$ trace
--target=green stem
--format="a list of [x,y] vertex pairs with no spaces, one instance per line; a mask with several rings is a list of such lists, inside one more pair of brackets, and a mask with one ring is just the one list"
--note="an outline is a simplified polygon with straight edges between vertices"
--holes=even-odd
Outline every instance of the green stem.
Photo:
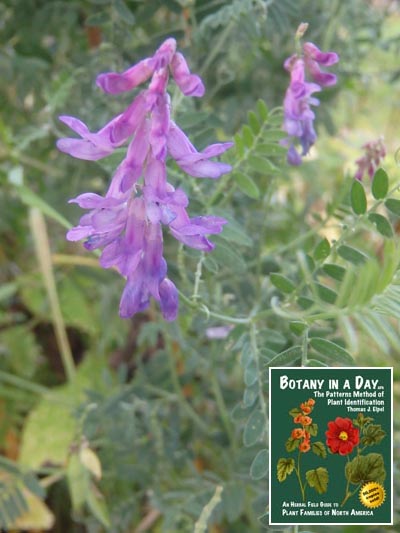
[[8,373],[0,370],[0,382],[7,383],[14,386],[18,388],[35,394],[42,395],[48,394],[51,390],[43,386]]
[[233,452],[236,452],[236,441],[233,428],[231,423],[230,418],[222,393],[217,376],[214,370],[211,375],[211,388],[214,395],[217,407],[223,424],[230,441]]
[[301,492],[301,496],[303,500],[303,503],[306,499],[305,488],[301,480],[300,465],[300,459],[301,453],[299,449],[299,454],[297,458],[297,468],[296,470],[297,478],[299,481],[300,488]]
[[[258,395],[261,411],[263,415],[265,422],[265,426],[267,429],[269,420],[266,401],[264,396],[263,389],[263,385],[261,369],[262,364],[260,360],[258,347],[257,342],[257,330],[256,326],[253,321],[250,328],[250,340],[254,356],[257,369]],[[266,447],[268,448],[269,446],[267,431],[264,431]]]
[[301,361],[301,365],[302,367],[307,365],[308,355],[308,328],[304,331],[302,345]]
[[301,476],[301,470],[300,461],[301,453],[299,449],[298,455],[297,468],[295,468],[302,496],[303,503],[305,500],[305,489],[302,483]]
[[212,513],[215,508],[221,501],[221,494],[223,490],[223,485],[218,485],[220,486],[216,486],[214,494],[211,499],[204,507],[201,512],[199,519],[196,522],[194,528],[194,533],[205,533],[207,530],[207,524],[210,517]]
[[66,377],[68,381],[73,382],[75,375],[75,366],[61,310],[56,286],[50,249],[45,220],[41,212],[36,208],[31,208],[30,213],[30,224],[33,236],[37,258],[50,304],[51,315],[57,343],[60,353]]
[[185,265],[184,252],[184,248],[182,243],[180,243],[178,248],[177,257],[177,265],[179,274],[185,287],[189,287],[190,283],[189,282]]
[[[254,141],[252,147],[246,150],[242,157],[236,159],[232,166],[232,171],[226,174],[219,179],[214,191],[206,205],[207,208],[210,208],[221,194],[224,192],[228,184],[232,179],[235,170],[241,166],[248,158],[250,156],[257,145],[263,138],[264,131],[269,125],[268,121],[265,121],[262,125],[259,132],[254,136]],[[226,193],[220,205],[229,202],[235,190],[236,185],[234,183]]]
[[181,406],[186,413],[201,430],[205,433],[209,433],[210,429],[208,425],[203,421],[186,400],[186,399],[180,386],[179,379],[176,368],[174,360],[172,354],[173,352],[171,348],[170,342],[167,341],[167,351],[170,373],[174,390]]
[[57,169],[57,167],[47,165],[41,161],[26,155],[16,150],[12,150],[9,154],[5,153],[24,165],[29,166],[38,170],[46,174],[49,174],[53,176],[63,176],[63,172]]
[[196,268],[194,285],[193,289],[192,300],[197,300],[199,297],[199,291],[201,279],[202,271],[202,265],[205,259],[205,255],[204,252],[202,252]]
[[215,45],[212,48],[207,56],[207,58],[200,70],[198,75],[202,76],[220,52],[224,45],[226,40],[231,32],[236,22],[233,18],[220,34],[219,33],[219,38]]
[[232,317],[211,311],[203,304],[198,303],[200,302],[195,302],[188,298],[180,291],[178,291],[181,300],[192,309],[194,309],[202,312],[208,317],[215,318],[227,323],[236,324],[248,324],[253,320],[249,317],[245,317],[241,318]]

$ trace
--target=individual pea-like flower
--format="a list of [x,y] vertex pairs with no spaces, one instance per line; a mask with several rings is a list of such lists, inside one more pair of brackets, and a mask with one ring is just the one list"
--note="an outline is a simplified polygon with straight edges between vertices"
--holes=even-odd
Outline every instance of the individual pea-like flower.
[[378,169],[386,155],[386,150],[382,136],[379,139],[365,143],[362,147],[364,150],[364,155],[360,158],[356,160],[357,170],[355,174],[354,178],[360,181],[362,180],[365,173],[367,173],[370,179],[372,179],[377,169]]
[[212,144],[200,152],[193,146],[185,134],[170,118],[170,99],[167,89],[170,73],[184,96],[202,97],[205,90],[201,77],[191,73],[183,55],[176,51],[176,40],[170,37],[158,49],[152,57],[144,59],[122,73],[111,72],[99,74],[95,83],[106,93],[115,95],[133,89],[150,79],[149,87],[139,92],[130,105],[97,132],[91,132],[85,124],[75,117],[61,116],[60,120],[74,131],[81,138],[62,138],[56,143],[59,150],[79,159],[96,160],[106,157],[128,142],[126,154],[114,173],[109,187],[104,197],[94,193],[83,193],[71,201],[90,211],[81,217],[79,224],[67,233],[67,240],[74,241],[85,239],[84,245],[87,250],[102,249],[100,263],[103,268],[115,268],[127,280],[120,302],[120,317],[127,318],[147,308],[151,298],[158,300],[164,319],[174,321],[178,312],[178,292],[174,284],[167,276],[167,264],[163,256],[163,226],[168,227],[172,236],[188,246],[208,253],[215,246],[206,236],[221,232],[226,220],[220,217],[209,215],[189,217],[187,210],[189,199],[181,188],[176,189],[167,180],[167,155],[171,156],[182,170],[193,177],[215,179],[231,170],[230,165],[210,159],[220,155],[232,146],[231,142]]
[[[302,156],[306,155],[316,140],[316,133],[314,127],[315,114],[311,106],[319,106],[319,100],[312,95],[322,90],[322,87],[332,86],[336,83],[337,79],[335,74],[325,71],[320,67],[328,67],[338,62],[338,55],[334,52],[322,52],[311,42],[303,43],[302,53],[293,55],[286,59],[284,67],[290,74],[290,83],[284,98],[284,119],[283,128],[289,136],[281,142],[288,147],[287,160],[290,165],[300,165],[302,161]],[[301,147],[301,153],[298,152],[296,145],[299,142]]]
[[359,444],[359,429],[354,426],[352,421],[348,418],[337,417],[334,421],[328,422],[328,431],[326,431],[326,443],[332,453],[337,453],[340,455],[349,455],[353,450],[353,448]]

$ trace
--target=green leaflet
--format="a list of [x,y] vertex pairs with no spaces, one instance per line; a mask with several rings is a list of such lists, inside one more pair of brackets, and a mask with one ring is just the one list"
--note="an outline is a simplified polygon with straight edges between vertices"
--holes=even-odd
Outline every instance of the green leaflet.
[[270,280],[273,285],[282,292],[285,293],[290,293],[294,291],[296,287],[295,286],[293,282],[286,277],[281,274],[277,273],[272,273],[270,276]]
[[243,438],[243,442],[246,447],[249,447],[255,444],[259,441],[266,430],[266,422],[263,413],[259,410],[255,410],[252,414],[247,421],[244,431]]
[[386,172],[383,168],[379,168],[375,173],[373,178],[371,190],[374,198],[379,199],[383,199],[387,195],[389,186],[389,181],[388,176]]
[[360,215],[365,214],[367,207],[367,201],[365,191],[363,185],[359,181],[355,179],[352,185],[350,195],[352,208],[355,214]]
[[262,479],[267,475],[268,471],[268,449],[263,449],[258,452],[251,465],[250,470],[250,475],[254,480],[258,480]]
[[310,341],[310,346],[319,353],[329,359],[333,361],[340,362],[351,365],[354,365],[354,361],[351,355],[343,348],[337,344],[333,342],[323,338],[314,337]]

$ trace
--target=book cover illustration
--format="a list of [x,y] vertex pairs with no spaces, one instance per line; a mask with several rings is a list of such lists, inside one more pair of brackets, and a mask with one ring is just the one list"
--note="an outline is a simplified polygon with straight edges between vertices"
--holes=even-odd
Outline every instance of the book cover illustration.
[[270,386],[270,469],[269,508],[271,525],[310,524],[392,524],[392,368],[270,368],[269,380]]

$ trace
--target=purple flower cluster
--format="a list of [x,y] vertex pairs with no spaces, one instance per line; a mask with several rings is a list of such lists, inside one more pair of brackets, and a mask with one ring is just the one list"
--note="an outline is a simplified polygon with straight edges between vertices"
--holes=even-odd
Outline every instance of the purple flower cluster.
[[355,179],[361,181],[365,173],[372,179],[376,171],[381,164],[386,155],[386,149],[382,138],[376,139],[378,140],[368,142],[361,147],[364,149],[364,155],[360,158],[356,160],[357,170],[355,175]]
[[129,140],[126,155],[114,173],[110,186],[104,197],[94,193],[85,193],[70,201],[90,211],[80,218],[80,223],[66,234],[69,241],[85,240],[84,247],[89,250],[103,248],[100,265],[105,268],[115,267],[127,280],[120,302],[120,317],[127,318],[147,308],[151,297],[158,301],[165,320],[175,320],[178,310],[178,293],[174,284],[167,276],[167,265],[163,255],[163,238],[162,225],[168,226],[172,235],[181,242],[197,250],[210,251],[214,246],[205,235],[220,233],[226,221],[222,218],[209,215],[190,218],[187,212],[188,198],[183,190],[174,188],[167,180],[166,160],[168,153],[181,169],[192,176],[203,178],[217,178],[231,170],[230,165],[209,160],[223,153],[232,146],[231,142],[210,145],[199,153],[184,133],[170,118],[170,99],[167,89],[170,73],[184,95],[201,97],[205,90],[201,79],[190,72],[184,56],[176,51],[176,41],[170,37],[159,48],[154,55],[141,61],[122,73],[102,73],[97,78],[96,83],[105,93],[116,94],[131,90],[150,79],[148,88],[140,92],[126,109],[97,132],[92,133],[84,123],[73,117],[61,115],[60,119],[82,138],[60,138],[57,143],[58,149],[74,157],[87,160],[98,160],[111,154]]
[[[337,63],[339,59],[337,54],[333,52],[321,52],[311,41],[303,44],[303,55],[294,54],[285,61],[284,68],[290,73],[291,79],[284,100],[284,121],[283,128],[289,136],[281,142],[288,147],[287,160],[290,165],[300,165],[302,161],[302,156],[306,155],[316,139],[316,135],[313,124],[315,115],[310,106],[319,106],[319,100],[312,95],[316,92],[321,91],[322,87],[335,85],[337,79],[335,74],[324,71],[320,67],[327,67]],[[297,150],[294,144],[299,141],[302,149],[301,155]],[[307,74],[309,75],[312,81],[307,81]]]

